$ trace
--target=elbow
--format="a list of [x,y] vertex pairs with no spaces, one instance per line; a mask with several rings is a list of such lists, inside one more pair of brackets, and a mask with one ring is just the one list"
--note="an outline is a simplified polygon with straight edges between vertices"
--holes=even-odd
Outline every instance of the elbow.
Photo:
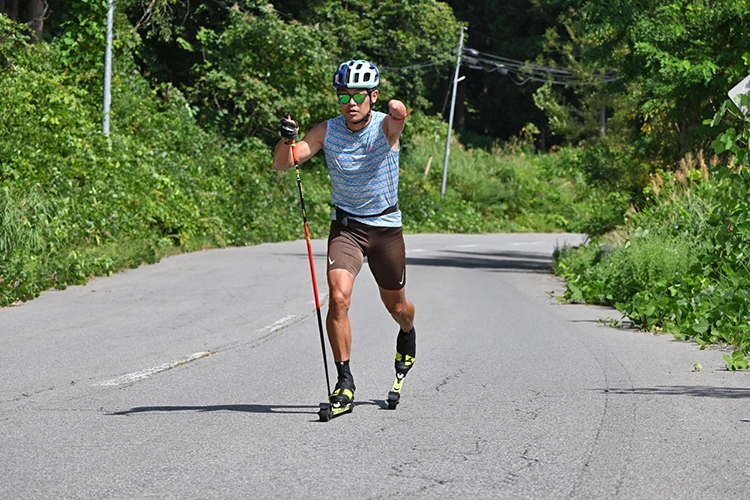
[[290,161],[287,159],[277,152],[274,156],[273,169],[277,171],[283,171],[288,170],[291,166]]

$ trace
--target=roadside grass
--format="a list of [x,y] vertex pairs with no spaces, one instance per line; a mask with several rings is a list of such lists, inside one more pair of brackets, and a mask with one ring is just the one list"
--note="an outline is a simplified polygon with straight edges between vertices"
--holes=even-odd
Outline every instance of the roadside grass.
[[593,239],[584,247],[559,249],[554,256],[554,272],[566,279],[567,289],[563,300],[614,306],[637,327],[648,331],[669,333],[680,339],[690,339],[704,346],[715,345],[731,347],[734,351],[724,357],[729,370],[747,369],[750,352],[750,208],[750,176],[745,169],[734,170],[716,160],[707,165],[700,155],[689,155],[671,172],[661,172],[654,175],[646,191],[651,203],[640,212],[630,212],[626,224],[607,235]]

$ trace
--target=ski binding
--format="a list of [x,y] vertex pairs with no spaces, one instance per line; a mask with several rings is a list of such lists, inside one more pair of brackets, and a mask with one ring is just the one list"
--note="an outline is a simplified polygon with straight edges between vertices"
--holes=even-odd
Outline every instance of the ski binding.
[[389,409],[396,409],[399,402],[402,389],[405,377],[405,373],[397,373],[395,381],[392,390],[388,394],[387,403]]

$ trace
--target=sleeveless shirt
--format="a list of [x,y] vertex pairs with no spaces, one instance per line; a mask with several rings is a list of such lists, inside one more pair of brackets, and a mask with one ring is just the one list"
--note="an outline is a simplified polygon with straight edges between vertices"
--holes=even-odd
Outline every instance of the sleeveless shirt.
[[402,223],[400,210],[389,214],[375,217],[359,217],[355,215],[372,215],[379,214],[398,202],[399,160],[399,151],[392,148],[383,130],[383,121],[387,115],[373,110],[370,122],[363,130],[353,132],[347,128],[345,116],[340,115],[328,121],[324,145],[325,156],[332,184],[332,200],[334,205],[351,214],[350,219],[372,226],[387,227],[400,227]]

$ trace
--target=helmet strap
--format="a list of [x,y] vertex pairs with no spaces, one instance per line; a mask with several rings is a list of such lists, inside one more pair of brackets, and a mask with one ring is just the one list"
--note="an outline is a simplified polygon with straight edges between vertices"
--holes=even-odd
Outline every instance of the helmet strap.
[[357,125],[362,123],[367,122],[370,120],[372,113],[371,111],[362,119],[352,123],[353,125]]
[[372,100],[372,89],[368,89],[367,91],[370,104],[370,109],[367,115],[360,120],[352,123],[354,125],[360,125],[358,124],[369,122],[370,118],[371,120],[373,106],[374,104]]

